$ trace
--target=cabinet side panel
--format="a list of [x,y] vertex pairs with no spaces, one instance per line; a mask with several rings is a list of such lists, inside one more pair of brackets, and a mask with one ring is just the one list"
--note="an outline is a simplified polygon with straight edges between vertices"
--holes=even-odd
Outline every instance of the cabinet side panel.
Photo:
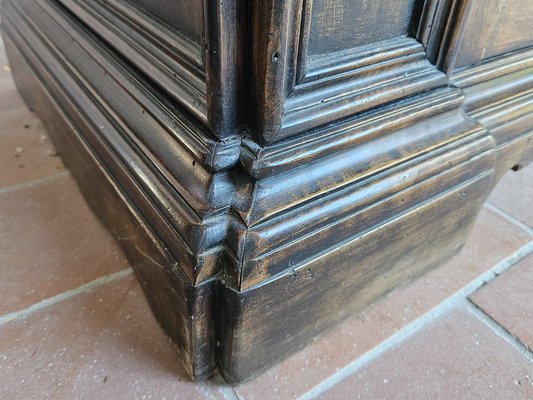
[[[175,262],[163,248],[150,229],[137,209],[133,205],[111,171],[107,169],[85,140],[70,118],[51,94],[48,85],[53,83],[44,76],[38,75],[33,66],[17,48],[5,30],[3,36],[17,87],[30,107],[36,112],[43,122],[65,164],[73,175],[90,207],[118,240],[139,280],[155,315],[162,327],[174,342],[182,360],[183,368],[189,379],[205,378],[211,374],[214,362],[214,338],[212,322],[212,299],[211,290],[213,280],[194,287],[177,267]],[[201,314],[202,318],[191,319],[192,313]]]
[[182,0],[178,1],[172,0],[127,0],[136,6],[145,10],[164,22],[172,28],[181,32],[197,42],[202,43],[204,39],[204,25],[203,0]]

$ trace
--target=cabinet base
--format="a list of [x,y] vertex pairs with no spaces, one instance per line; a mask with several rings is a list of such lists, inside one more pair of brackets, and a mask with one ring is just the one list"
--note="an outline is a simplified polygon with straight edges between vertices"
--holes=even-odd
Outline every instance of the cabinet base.
[[[235,140],[213,142],[203,137],[202,147],[207,160],[198,180],[185,175],[198,169],[194,160],[177,179],[176,193],[187,200],[182,225],[163,213],[169,203],[164,188],[148,197],[130,168],[139,166],[133,158],[120,163],[102,128],[88,122],[98,112],[106,113],[112,125],[120,122],[113,109],[103,110],[73,95],[88,91],[78,83],[68,84],[55,76],[65,61],[56,56],[58,69],[51,71],[43,60],[53,58],[43,44],[43,32],[21,36],[23,26],[14,23],[25,18],[9,0],[5,13],[4,40],[16,83],[27,104],[38,114],[88,202],[122,246],[144,290],[154,314],[181,354],[185,371],[191,379],[204,379],[217,369],[230,384],[252,378],[303,347],[306,343],[344,318],[362,310],[393,289],[412,280],[449,259],[461,249],[481,207],[495,183],[505,170],[533,160],[533,133],[529,114],[517,114],[513,124],[493,118],[471,106],[468,117],[462,112],[463,91],[455,88],[442,88],[401,106],[377,111],[375,115],[346,123],[345,134],[327,132],[309,145],[294,141],[288,144],[299,152],[285,155],[275,147],[261,148]],[[505,92],[494,107],[494,114],[505,111]],[[206,204],[201,202],[202,197],[188,187],[205,188]],[[137,142],[126,142],[125,154],[133,154]],[[296,156],[308,162],[296,167],[292,164]],[[50,8],[50,14],[62,19],[61,12]],[[475,83],[464,92],[476,92]],[[374,126],[382,124],[383,129],[376,134]],[[508,107],[517,99],[514,91]],[[235,167],[240,154],[241,166]]]

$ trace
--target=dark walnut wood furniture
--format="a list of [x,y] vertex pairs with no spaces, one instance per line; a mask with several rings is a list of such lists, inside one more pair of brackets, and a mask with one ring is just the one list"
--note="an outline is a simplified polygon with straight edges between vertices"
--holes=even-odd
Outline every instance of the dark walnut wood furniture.
[[442,263],[460,250],[484,200],[503,173],[533,160],[533,3],[514,0],[98,0],[2,0],[3,36],[16,82],[28,105],[40,115],[91,206],[123,245],[158,320],[176,344],[190,378],[203,379],[217,369],[231,383],[249,379],[294,352],[336,322],[364,308],[395,287]]

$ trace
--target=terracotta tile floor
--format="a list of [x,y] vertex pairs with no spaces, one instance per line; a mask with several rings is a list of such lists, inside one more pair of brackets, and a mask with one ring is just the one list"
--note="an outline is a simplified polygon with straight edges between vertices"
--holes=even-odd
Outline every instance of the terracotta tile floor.
[[190,383],[182,378],[174,349],[154,320],[141,291],[119,248],[88,209],[70,175],[65,171],[37,117],[28,110],[16,92],[0,41],[0,214],[0,399],[289,399],[293,398],[434,399],[533,399],[533,256],[533,165],[504,177],[485,206],[463,251],[446,264],[411,284],[395,291],[378,303],[319,338],[303,350],[253,381],[233,388],[223,384],[218,377],[203,383]]

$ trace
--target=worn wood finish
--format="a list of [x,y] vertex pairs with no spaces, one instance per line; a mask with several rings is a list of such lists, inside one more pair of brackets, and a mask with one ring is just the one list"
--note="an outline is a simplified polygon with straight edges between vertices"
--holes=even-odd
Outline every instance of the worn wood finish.
[[[125,67],[115,60],[92,40],[89,34],[76,26],[54,5],[46,3],[32,5],[39,13],[33,20],[33,29],[25,19],[29,3],[19,2],[6,15],[4,23],[20,46],[42,47],[41,62],[49,68],[53,77],[64,88],[53,91],[58,96],[74,98],[77,105],[67,103],[61,106],[71,111],[87,131],[86,138],[101,153],[100,157],[113,168],[122,185],[126,187],[135,206],[144,210],[154,228],[166,243],[167,247],[193,282],[197,282],[216,273],[226,222],[220,216],[229,206],[231,199],[226,194],[232,185],[225,169],[238,160],[238,142],[220,143],[211,138],[176,109],[168,109],[168,100],[155,97],[136,81],[139,77],[129,74]],[[45,39],[40,39],[38,30],[52,28]],[[60,58],[70,58],[70,66],[61,66]],[[85,108],[84,113],[77,116],[79,107]],[[184,177],[181,172],[188,169],[188,174]]]
[[[259,283],[272,276],[319,254],[354,236],[359,236],[371,227],[384,223],[390,218],[396,218],[415,204],[421,204],[428,195],[415,185],[419,182],[431,180],[445,169],[450,169],[460,162],[452,148],[460,145],[462,155],[467,155],[471,140],[478,139],[479,153],[492,150],[492,139],[474,123],[464,119],[457,108],[462,96],[452,90],[446,90],[442,93],[436,93],[434,100],[439,102],[439,113],[434,109],[419,110],[417,117],[403,130],[397,124],[394,133],[377,127],[375,117],[368,123],[359,125],[355,131],[351,120],[344,126],[335,128],[350,139],[358,138],[358,143],[337,151],[334,156],[306,160],[305,165],[274,176],[269,176],[250,184],[249,191],[237,192],[235,208],[241,218],[230,228],[228,235],[230,247],[237,258],[235,280],[241,290]],[[405,104],[403,109],[390,110],[397,121],[402,114],[412,113],[415,105]],[[439,190],[436,182],[431,184],[431,190]],[[401,190],[402,201],[398,203],[398,194]],[[441,156],[443,151],[445,156],[437,160],[432,158]],[[432,132],[430,140],[427,134],[428,130]],[[470,157],[477,156],[475,151]]]
[[[470,40],[462,40],[457,43],[457,54],[454,67],[467,67],[473,64],[526,47],[531,46],[531,34],[533,19],[531,11],[524,2],[517,0],[490,0],[482,2],[469,2],[465,20],[462,24],[462,35]],[[483,23],[488,20],[491,23]]]
[[491,0],[483,7],[471,0],[402,0],[397,2],[357,0],[232,0],[221,2],[194,0],[2,0],[3,35],[17,85],[29,105],[39,114],[90,204],[124,247],[158,320],[176,344],[190,378],[203,379],[217,369],[231,383],[247,380],[294,352],[334,324],[449,258],[460,249],[483,202],[502,173],[533,161],[533,33],[523,26],[532,26],[530,7],[513,0]]
[[427,0],[424,11],[427,15],[422,18],[422,23],[419,28],[419,36],[422,42],[426,46],[430,60],[438,65],[449,74],[457,73],[461,69],[466,70],[477,64],[513,52],[521,52],[532,46],[532,38],[531,27],[533,23],[533,15],[531,11],[531,5],[517,0],[489,0],[482,2],[477,2],[470,0]]
[[[166,24],[170,29],[179,27],[179,30],[188,37],[199,43],[203,43],[204,39],[204,35],[205,17],[204,13],[203,0],[184,0],[180,1],[166,0],[155,1],[147,0],[128,0],[128,2],[142,9],[148,14],[152,14]],[[125,12],[129,9],[129,6]]]
[[[282,357],[299,349],[319,331],[327,330],[334,323],[356,311],[360,311],[398,285],[408,282],[427,270],[440,264],[459,251],[492,182],[492,176],[490,170],[467,183],[453,189],[444,195],[432,197],[428,192],[428,202],[415,210],[346,240],[319,257],[301,263],[273,281],[239,293],[232,288],[222,287],[222,303],[220,311],[219,334],[221,341],[220,357],[223,376],[230,382],[238,382],[263,371]],[[486,156],[484,162],[490,165],[491,156]],[[396,198],[396,203],[402,203],[403,198]],[[450,183],[444,176],[443,184]]]
[[517,169],[533,160],[533,48],[515,54],[499,56],[474,67],[462,70],[453,75],[453,84],[463,88],[466,98],[464,109],[470,117],[476,120],[488,130],[494,138],[497,145],[498,159],[496,170],[498,178],[511,168]]
[[[328,55],[334,52],[353,49],[357,47],[371,44],[381,41],[406,35],[410,32],[412,25],[417,23],[417,17],[412,15],[420,9],[415,0],[400,0],[393,3],[381,0],[375,1],[366,0],[355,2],[348,0],[316,1],[307,0],[305,6],[311,8],[308,45],[307,53],[313,56]],[[383,23],[384,20],[388,22],[380,29],[374,28]]]
[[157,2],[136,1],[143,7],[136,7],[126,0],[60,0],[62,4],[98,33],[105,40],[113,44],[114,48],[133,65],[153,80],[156,85],[194,117],[207,126],[219,138],[234,136],[240,125],[239,99],[233,95],[239,85],[240,75],[235,73],[240,61],[240,47],[236,45],[240,38],[239,26],[233,22],[241,16],[233,0],[216,3],[211,7],[205,7],[202,0],[189,1],[178,5],[169,1]]
[[43,121],[66,165],[76,179],[84,196],[91,207],[104,221],[122,246],[145,292],[151,307],[162,326],[172,339],[182,357],[184,369],[191,378],[204,378],[210,375],[215,364],[214,353],[213,317],[210,312],[213,308],[213,279],[205,281],[202,285],[192,285],[185,275],[176,266],[176,262],[156,238],[145,219],[133,205],[129,195],[119,182],[114,180],[111,173],[103,164],[84,137],[85,130],[73,120],[68,115],[42,82],[50,82],[45,71],[39,72],[32,70],[28,62],[14,45],[10,35],[4,35],[5,44],[13,70],[13,74],[18,87],[28,105],[42,117]]
[[[441,86],[446,82],[444,75],[430,64],[422,46],[416,41],[418,21],[417,17],[423,10],[419,1],[406,1],[403,8],[385,1],[322,1],[318,12],[312,1],[297,0],[265,2],[257,0],[250,2],[249,10],[251,47],[249,64],[252,88],[248,105],[248,123],[253,129],[254,140],[263,145],[297,135],[302,132],[348,116],[363,112],[381,105]],[[358,20],[369,19],[384,27],[377,36],[371,32],[363,37],[358,33],[359,25],[353,22],[348,33],[341,27],[344,17],[338,21],[340,25],[332,29],[331,10],[335,15],[337,9],[360,10]],[[327,44],[336,43],[328,52],[323,51]],[[350,41],[346,38],[351,32],[355,38]],[[320,44],[314,43],[311,38],[316,38]]]

